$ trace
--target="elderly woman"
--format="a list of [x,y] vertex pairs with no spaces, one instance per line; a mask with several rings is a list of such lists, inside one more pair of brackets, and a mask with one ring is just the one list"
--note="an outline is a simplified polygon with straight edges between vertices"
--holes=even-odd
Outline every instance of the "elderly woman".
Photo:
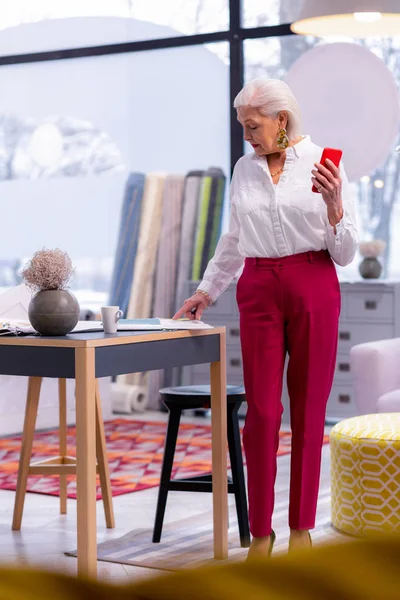
[[[324,165],[318,163],[322,150],[309,137],[301,135],[301,115],[297,101],[288,86],[280,80],[260,78],[247,84],[234,100],[238,118],[243,127],[245,140],[252,145],[254,152],[243,156],[235,166],[230,189],[231,207],[229,231],[222,236],[196,293],[186,301],[175,317],[184,314],[191,318],[200,319],[204,310],[222,294],[244,263],[244,268],[237,285],[244,378],[248,409],[243,438],[248,470],[249,509],[252,540],[249,556],[270,555],[275,537],[271,524],[274,504],[274,487],[277,467],[276,460],[282,411],[281,397],[285,358],[289,356],[287,378],[291,414],[292,446],[289,520],[291,549],[311,544],[310,531],[315,524],[326,407],[332,384],[335,367],[341,298],[335,263],[345,266],[353,260],[358,246],[354,204],[349,194],[347,179],[342,164],[339,169],[328,159]],[[311,192],[313,183],[320,193]]]

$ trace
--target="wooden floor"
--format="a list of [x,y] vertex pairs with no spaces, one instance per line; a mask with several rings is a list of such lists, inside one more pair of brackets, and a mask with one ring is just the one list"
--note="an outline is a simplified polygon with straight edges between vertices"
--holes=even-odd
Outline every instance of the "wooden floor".
[[[64,552],[76,548],[76,501],[68,500],[68,515],[59,515],[59,498],[34,494],[27,494],[21,532],[11,532],[11,525],[15,492],[0,491],[0,561],[4,563],[36,565],[72,573],[76,573],[76,559],[64,556]],[[115,497],[114,504],[116,526],[114,530],[107,530],[105,526],[102,502],[97,503],[98,542],[100,542],[121,536],[136,528],[152,527],[155,513],[157,488]],[[286,552],[289,533],[287,522],[290,462],[290,455],[278,458],[278,474],[276,488],[276,505],[273,524],[277,535],[276,553]],[[321,486],[316,530],[313,535],[314,542],[318,543],[340,536],[330,528],[330,512],[329,467],[330,463],[329,446],[325,446],[323,452]],[[210,494],[184,493],[174,494],[172,491],[168,502],[165,522],[171,523],[189,517],[193,517],[210,509]],[[98,562],[99,578],[114,581],[126,581],[130,578],[153,577],[158,571],[137,567]],[[157,420],[167,417],[156,413]]]

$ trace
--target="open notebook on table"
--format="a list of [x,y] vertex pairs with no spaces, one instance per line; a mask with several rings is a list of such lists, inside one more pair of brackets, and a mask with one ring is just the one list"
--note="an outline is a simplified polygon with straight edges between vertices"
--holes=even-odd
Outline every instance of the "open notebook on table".
[[33,328],[28,320],[14,319],[5,319],[4,317],[0,319],[0,336],[11,336],[13,335],[18,336],[29,335],[33,335],[37,333]]

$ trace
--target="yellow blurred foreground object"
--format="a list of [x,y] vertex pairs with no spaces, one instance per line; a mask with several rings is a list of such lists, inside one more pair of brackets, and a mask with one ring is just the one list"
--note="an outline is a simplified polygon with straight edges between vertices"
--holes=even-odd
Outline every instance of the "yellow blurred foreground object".
[[247,563],[232,563],[184,571],[156,577],[136,583],[115,585],[19,568],[0,568],[0,600],[87,600],[91,599],[104,600],[262,600],[398,600],[400,596],[400,571],[399,567],[400,537],[389,538],[364,541],[352,541],[333,546],[320,547],[290,555]]

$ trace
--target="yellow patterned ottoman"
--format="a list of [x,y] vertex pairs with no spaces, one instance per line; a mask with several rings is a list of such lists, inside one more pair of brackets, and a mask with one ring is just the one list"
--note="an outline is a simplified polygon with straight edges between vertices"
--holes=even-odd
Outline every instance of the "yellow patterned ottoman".
[[366,415],[345,420],[334,426],[330,436],[331,449],[332,517],[332,525],[342,532],[357,536],[366,535],[371,532],[400,532],[400,413]]

